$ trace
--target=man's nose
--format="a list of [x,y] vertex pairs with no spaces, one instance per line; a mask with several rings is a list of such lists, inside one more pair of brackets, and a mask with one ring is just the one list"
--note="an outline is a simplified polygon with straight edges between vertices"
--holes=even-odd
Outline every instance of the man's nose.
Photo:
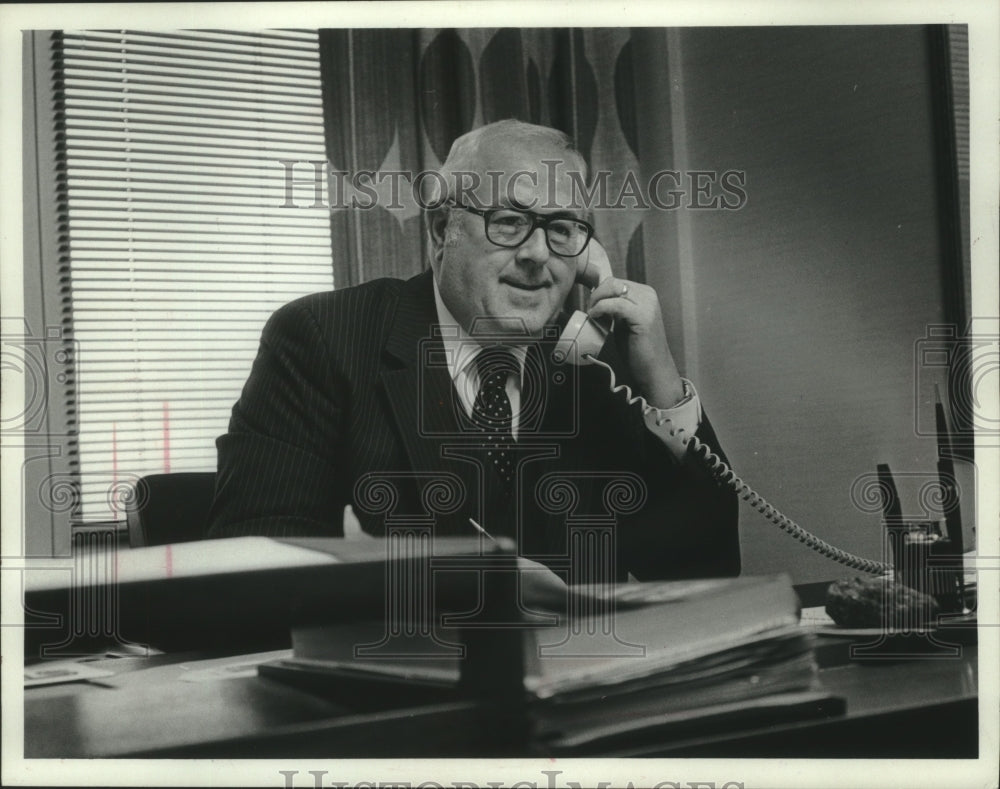
[[536,227],[525,241],[517,248],[516,257],[517,262],[543,264],[549,258],[549,250],[547,244],[545,230],[540,227]]

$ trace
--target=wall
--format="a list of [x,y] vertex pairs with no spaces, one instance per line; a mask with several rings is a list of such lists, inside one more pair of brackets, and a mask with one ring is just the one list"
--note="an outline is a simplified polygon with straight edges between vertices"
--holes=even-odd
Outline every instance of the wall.
[[[915,435],[915,402],[924,419],[933,420],[933,381],[945,376],[913,366],[915,345],[930,325],[944,323],[927,31],[923,28],[697,29],[667,31],[675,168],[746,171],[748,203],[741,211],[686,211],[667,220],[676,224],[675,249],[663,264],[676,266],[695,308],[684,316],[683,356],[732,461],[742,476],[799,523],[840,547],[874,558],[881,557],[880,514],[853,505],[851,491],[856,479],[886,461],[895,471],[921,474],[900,483],[904,513],[920,513],[919,488],[934,474],[935,442]],[[790,571],[796,581],[828,579],[852,573],[805,549],[745,507],[741,509],[745,572]],[[963,501],[971,513],[971,491]]]

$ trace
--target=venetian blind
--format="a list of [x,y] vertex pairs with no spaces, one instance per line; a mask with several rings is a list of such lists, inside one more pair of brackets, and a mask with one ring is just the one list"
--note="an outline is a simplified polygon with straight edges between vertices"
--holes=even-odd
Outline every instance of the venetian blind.
[[124,481],[149,473],[215,469],[215,438],[226,430],[230,411],[249,372],[264,322],[277,307],[300,295],[333,287],[329,211],[286,206],[284,162],[325,160],[317,34],[304,31],[183,31],[177,32],[89,31],[59,33],[54,38],[54,56],[64,114],[64,161],[76,368],[81,514],[83,521],[121,520],[125,517],[111,492]]

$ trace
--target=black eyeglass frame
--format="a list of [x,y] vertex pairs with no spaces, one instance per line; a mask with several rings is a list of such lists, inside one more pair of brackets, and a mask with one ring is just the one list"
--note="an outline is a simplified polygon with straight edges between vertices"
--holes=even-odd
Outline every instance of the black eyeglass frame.
[[[556,256],[568,258],[577,257],[584,252],[595,234],[595,228],[587,222],[576,218],[559,215],[546,216],[537,214],[528,210],[510,207],[487,209],[479,209],[459,203],[450,199],[446,204],[451,207],[458,208],[483,217],[484,223],[484,234],[491,243],[504,248],[517,248],[526,242],[537,228],[541,227],[544,232],[547,247]],[[490,216],[501,211],[511,211],[529,217],[533,223],[522,240],[514,244],[506,244],[498,242],[490,236],[489,229]],[[548,225],[555,221],[567,221],[576,223],[583,226],[587,231],[587,236],[579,252],[571,255],[554,249],[548,234]]]

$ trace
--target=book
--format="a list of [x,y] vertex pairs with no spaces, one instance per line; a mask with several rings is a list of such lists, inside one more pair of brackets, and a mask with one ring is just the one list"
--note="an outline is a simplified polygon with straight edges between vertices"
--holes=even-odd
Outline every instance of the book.
[[[682,712],[722,708],[743,702],[767,706],[761,699],[787,698],[791,707],[823,709],[802,702],[822,697],[810,632],[798,626],[800,604],[787,576],[775,576],[619,585],[601,590],[568,588],[566,610],[520,630],[524,701],[537,739],[568,748],[608,740],[638,728],[660,726]],[[396,628],[395,640],[384,621],[373,620],[292,628],[293,658],[261,666],[260,673],[321,693],[378,708],[459,699],[464,694],[461,684],[464,656],[461,633],[455,623],[467,621],[453,612],[436,616],[433,629],[416,636],[418,628]]]

